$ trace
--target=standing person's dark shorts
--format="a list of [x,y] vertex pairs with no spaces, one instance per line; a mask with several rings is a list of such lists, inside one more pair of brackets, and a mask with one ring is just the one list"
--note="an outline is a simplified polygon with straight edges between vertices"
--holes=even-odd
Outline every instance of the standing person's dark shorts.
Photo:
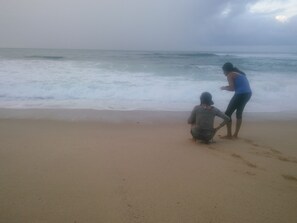
[[244,111],[245,106],[250,99],[252,95],[252,93],[245,93],[241,94],[235,94],[230,101],[225,113],[230,119],[235,110],[236,110],[236,118],[238,119],[242,119],[243,109]]

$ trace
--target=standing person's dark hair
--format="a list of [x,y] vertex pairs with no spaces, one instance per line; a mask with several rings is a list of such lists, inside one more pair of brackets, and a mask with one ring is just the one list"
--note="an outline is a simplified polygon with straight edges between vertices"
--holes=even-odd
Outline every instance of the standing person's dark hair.
[[246,75],[243,71],[239,70],[238,68],[233,66],[233,64],[229,62],[228,62],[224,64],[222,68],[225,74],[227,71],[227,73],[232,72],[236,72],[241,74]]
[[[222,68],[224,73],[227,78],[229,84],[230,85],[221,87],[222,90],[232,91],[236,91],[230,102],[225,113],[230,119],[231,121],[231,117],[235,110],[236,110],[236,117],[237,119],[236,124],[236,128],[235,132],[233,136],[237,139],[242,122],[242,114],[246,104],[250,100],[252,93],[246,74],[237,68],[233,66],[233,64],[229,62],[228,62],[224,64]],[[227,133],[226,137],[228,138],[232,138],[232,122],[230,121],[227,125]]]

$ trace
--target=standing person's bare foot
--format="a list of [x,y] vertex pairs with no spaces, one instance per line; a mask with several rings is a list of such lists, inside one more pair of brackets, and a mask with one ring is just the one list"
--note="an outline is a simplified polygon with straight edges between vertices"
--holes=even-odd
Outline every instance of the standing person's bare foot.
[[227,135],[223,136],[219,135],[220,138],[225,139],[233,139],[233,137],[231,135]]
[[238,135],[236,134],[234,134],[233,137],[234,139],[238,139]]

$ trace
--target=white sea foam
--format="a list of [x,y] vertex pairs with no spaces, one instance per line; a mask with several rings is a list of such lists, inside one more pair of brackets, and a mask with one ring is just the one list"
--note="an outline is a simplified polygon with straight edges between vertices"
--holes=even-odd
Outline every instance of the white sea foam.
[[190,110],[195,104],[199,103],[199,96],[204,90],[212,93],[216,106],[224,110],[233,94],[229,92],[221,91],[219,86],[226,85],[227,81],[221,71],[221,65],[227,61],[234,62],[247,73],[253,92],[253,96],[247,107],[247,111],[272,111],[297,110],[297,88],[296,61],[281,58],[261,55],[261,58],[253,56],[249,57],[237,55],[193,54],[171,53],[133,52],[53,51],[49,50],[44,52],[29,50],[20,52],[0,51],[0,107],[13,108],[81,108],[127,110],[170,110],[177,111]]

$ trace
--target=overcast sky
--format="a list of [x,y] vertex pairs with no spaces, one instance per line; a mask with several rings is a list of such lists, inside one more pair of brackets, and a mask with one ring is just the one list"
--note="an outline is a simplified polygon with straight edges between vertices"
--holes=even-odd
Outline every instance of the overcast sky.
[[0,47],[49,48],[82,48],[103,49],[160,50],[195,50],[202,46],[225,45],[297,45],[297,0],[173,0],[0,0]]

